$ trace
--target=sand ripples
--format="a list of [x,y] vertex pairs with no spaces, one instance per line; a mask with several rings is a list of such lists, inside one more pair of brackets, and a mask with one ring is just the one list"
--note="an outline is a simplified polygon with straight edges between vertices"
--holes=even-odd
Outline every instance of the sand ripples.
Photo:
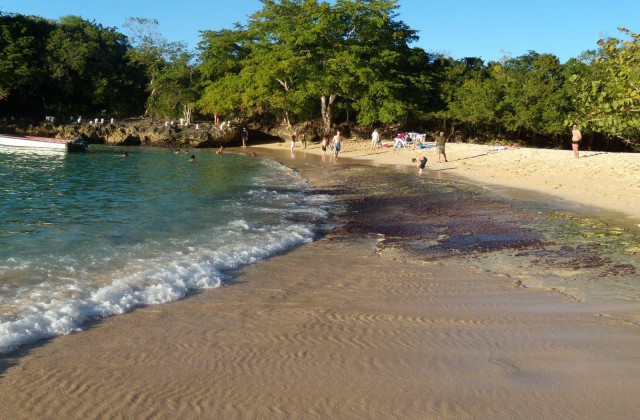
[[[619,323],[615,317],[594,316],[590,309],[573,310],[561,295],[517,287],[512,278],[496,275],[453,258],[426,264],[376,254],[376,238],[339,234],[245,269],[237,275],[240,282],[156,309],[147,308],[107,320],[85,332],[56,339],[31,351],[0,373],[1,418],[336,418],[602,418],[606,417],[629,418],[638,412],[636,400],[640,370],[634,350],[640,347],[637,327]],[[608,308],[599,308],[598,314],[608,314]]]

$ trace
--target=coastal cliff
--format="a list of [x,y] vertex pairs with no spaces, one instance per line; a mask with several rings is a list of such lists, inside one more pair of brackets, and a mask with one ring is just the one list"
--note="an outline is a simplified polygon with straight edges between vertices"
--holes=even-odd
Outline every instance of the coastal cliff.
[[69,139],[79,137],[92,144],[170,147],[187,147],[196,148],[217,147],[240,141],[241,128],[231,125],[215,126],[209,123],[201,123],[182,126],[178,124],[149,119],[130,119],[115,121],[98,120],[64,123],[59,123],[52,121],[17,120],[0,122],[0,132],[7,134],[43,136]]

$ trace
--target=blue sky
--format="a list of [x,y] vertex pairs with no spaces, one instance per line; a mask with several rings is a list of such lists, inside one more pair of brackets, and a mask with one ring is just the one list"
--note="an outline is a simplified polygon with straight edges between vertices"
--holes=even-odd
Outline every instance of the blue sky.
[[[616,27],[623,26],[640,33],[640,0],[400,0],[399,18],[419,32],[420,42],[413,44],[430,52],[443,53],[455,58],[480,57],[486,61],[497,60],[504,56],[516,57],[533,50],[539,53],[553,53],[563,62],[589,49],[595,49],[597,40],[605,36],[621,36]],[[4,13],[18,13],[54,19],[71,14],[108,26],[116,27],[126,34],[123,24],[128,17],[156,18],[159,22],[162,33],[169,41],[185,41],[193,49],[198,44],[200,30],[215,30],[232,27],[234,22],[246,23],[247,16],[260,9],[262,4],[257,0],[185,0],[181,2],[156,0],[0,0],[0,10]]]

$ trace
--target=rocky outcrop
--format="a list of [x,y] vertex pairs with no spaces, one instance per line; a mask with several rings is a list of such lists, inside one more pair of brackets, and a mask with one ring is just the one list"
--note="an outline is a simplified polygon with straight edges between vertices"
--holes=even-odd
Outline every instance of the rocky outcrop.
[[221,128],[208,123],[186,126],[173,125],[147,119],[134,119],[112,122],[73,122],[66,124],[58,124],[48,121],[38,123],[19,121],[9,124],[3,123],[2,132],[24,135],[33,135],[64,138],[68,139],[79,137],[92,144],[125,145],[145,145],[150,146],[194,148],[217,147],[240,141],[241,127],[227,126]]

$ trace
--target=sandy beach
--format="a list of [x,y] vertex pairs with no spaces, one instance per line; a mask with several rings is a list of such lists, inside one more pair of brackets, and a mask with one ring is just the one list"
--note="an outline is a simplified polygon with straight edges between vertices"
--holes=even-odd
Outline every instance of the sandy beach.
[[[497,418],[636,418],[640,410],[640,304],[636,301],[588,301],[553,287],[535,287],[535,275],[557,275],[555,248],[539,231],[541,212],[518,203],[538,201],[588,215],[604,215],[628,226],[636,242],[628,244],[629,259],[640,259],[633,249],[640,247],[640,155],[586,152],[576,161],[570,151],[526,149],[494,151],[483,145],[447,144],[448,163],[438,163],[435,149],[411,150],[370,149],[368,140],[347,141],[337,162],[322,155],[318,144],[290,152],[287,143],[274,143],[249,148],[260,156],[273,156],[298,171],[314,185],[344,203],[344,212],[335,215],[343,226],[311,244],[234,272],[233,280],[220,289],[208,290],[171,304],[146,307],[127,314],[100,320],[80,333],[59,337],[0,358],[0,418],[341,418],[474,419]],[[640,265],[610,263],[592,248],[562,242],[577,274],[607,277],[609,272],[635,275]],[[430,159],[421,178],[409,160],[421,151]],[[533,272],[527,264],[538,260]]]
[[[466,143],[447,143],[446,148],[448,162],[438,162],[437,149],[413,149],[409,147],[404,149],[382,148],[371,149],[370,141],[362,139],[354,140],[346,139],[339,156],[368,165],[384,165],[413,171],[411,158],[420,155],[428,157],[426,175],[439,179],[450,179],[473,183],[503,194],[509,188],[523,191],[534,199],[551,199],[578,210],[588,207],[616,212],[640,224],[640,154],[590,151],[581,151],[579,159],[574,159],[571,150],[557,150],[528,148],[502,149],[498,146]],[[296,147],[296,154],[307,153],[320,156],[322,152],[319,144],[309,144],[307,149]],[[290,150],[287,143],[271,143],[259,146],[271,150]]]

